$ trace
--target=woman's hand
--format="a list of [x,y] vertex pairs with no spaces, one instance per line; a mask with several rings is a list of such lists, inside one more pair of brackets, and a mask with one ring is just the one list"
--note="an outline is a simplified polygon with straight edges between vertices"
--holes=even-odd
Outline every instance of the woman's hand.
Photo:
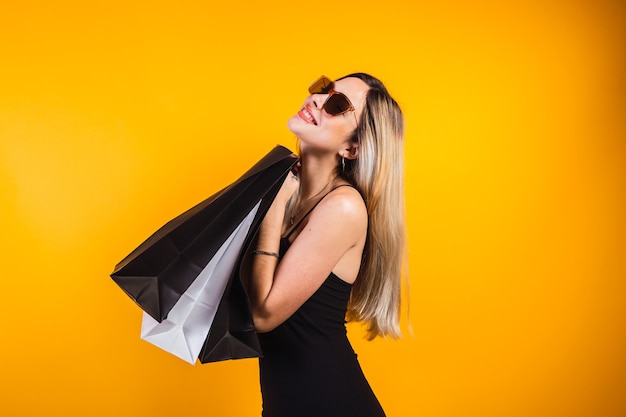
[[299,179],[297,175],[300,165],[299,161],[287,175],[275,199],[273,204],[274,208],[284,208],[289,200],[298,189],[299,185]]

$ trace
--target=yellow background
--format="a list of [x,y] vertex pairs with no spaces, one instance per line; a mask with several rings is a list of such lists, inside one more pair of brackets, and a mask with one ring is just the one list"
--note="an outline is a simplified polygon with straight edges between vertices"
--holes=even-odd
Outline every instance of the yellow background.
[[361,327],[351,324],[349,333],[370,382],[389,416],[458,417],[623,417],[626,413],[626,220],[625,77],[626,25],[623,1],[455,1],[347,0],[338,2],[176,1],[4,1],[0,9],[0,239],[2,262],[0,416],[258,416],[261,410],[255,359],[192,366],[139,339],[141,311],[108,277],[115,264],[162,224],[230,182],[278,143],[295,147],[285,122],[300,106],[309,83],[321,74],[336,77],[355,71],[367,71],[384,80],[406,113],[406,167],[412,336],[404,316],[404,340],[364,342]]

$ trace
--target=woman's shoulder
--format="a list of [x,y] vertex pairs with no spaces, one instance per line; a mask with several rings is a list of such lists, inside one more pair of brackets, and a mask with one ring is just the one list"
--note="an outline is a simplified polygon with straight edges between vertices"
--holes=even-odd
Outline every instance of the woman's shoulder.
[[357,189],[348,184],[341,184],[330,191],[319,203],[317,210],[313,210],[313,214],[323,215],[325,216],[329,214],[333,217],[338,216],[345,220],[349,218],[359,221],[363,221],[367,222],[367,211],[365,203],[361,195]]

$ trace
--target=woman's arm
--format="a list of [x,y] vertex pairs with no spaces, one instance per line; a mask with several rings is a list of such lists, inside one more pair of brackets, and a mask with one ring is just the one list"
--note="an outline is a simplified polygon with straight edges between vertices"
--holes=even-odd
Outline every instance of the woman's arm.
[[[259,254],[252,259],[251,278],[248,287],[255,327],[260,332],[270,331],[282,323],[290,316],[318,289],[334,268],[341,269],[341,278],[351,282],[355,279],[359,268],[367,230],[367,214],[365,206],[357,191],[349,187],[341,187],[326,197],[311,214],[306,225],[298,235],[281,261],[272,256]],[[292,195],[281,189],[260,227],[255,249],[270,252],[278,252],[285,213],[285,195]]]
[[[286,185],[283,185],[280,192],[273,202],[265,216],[260,226],[253,248],[257,250],[278,254],[280,247],[280,241],[283,221],[284,221],[286,202],[284,194],[290,194],[283,192]],[[273,277],[279,261],[278,257],[265,254],[253,254],[251,261],[250,279],[248,283],[248,294],[254,314],[255,307],[262,304],[265,297],[271,290],[273,282]],[[297,179],[289,178],[284,182],[293,181],[297,183]]]

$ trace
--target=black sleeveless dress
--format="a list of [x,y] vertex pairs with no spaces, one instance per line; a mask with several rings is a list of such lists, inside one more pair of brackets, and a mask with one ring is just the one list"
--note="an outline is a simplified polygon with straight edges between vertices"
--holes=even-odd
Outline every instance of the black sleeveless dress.
[[[258,334],[263,355],[259,360],[261,389],[263,401],[263,417],[384,417],[385,413],[375,396],[364,375],[348,339],[345,324],[345,316],[352,286],[331,273],[321,286],[290,318],[270,332]],[[289,247],[288,236],[281,239],[280,252],[281,258]],[[297,224],[292,231],[297,229]]]

